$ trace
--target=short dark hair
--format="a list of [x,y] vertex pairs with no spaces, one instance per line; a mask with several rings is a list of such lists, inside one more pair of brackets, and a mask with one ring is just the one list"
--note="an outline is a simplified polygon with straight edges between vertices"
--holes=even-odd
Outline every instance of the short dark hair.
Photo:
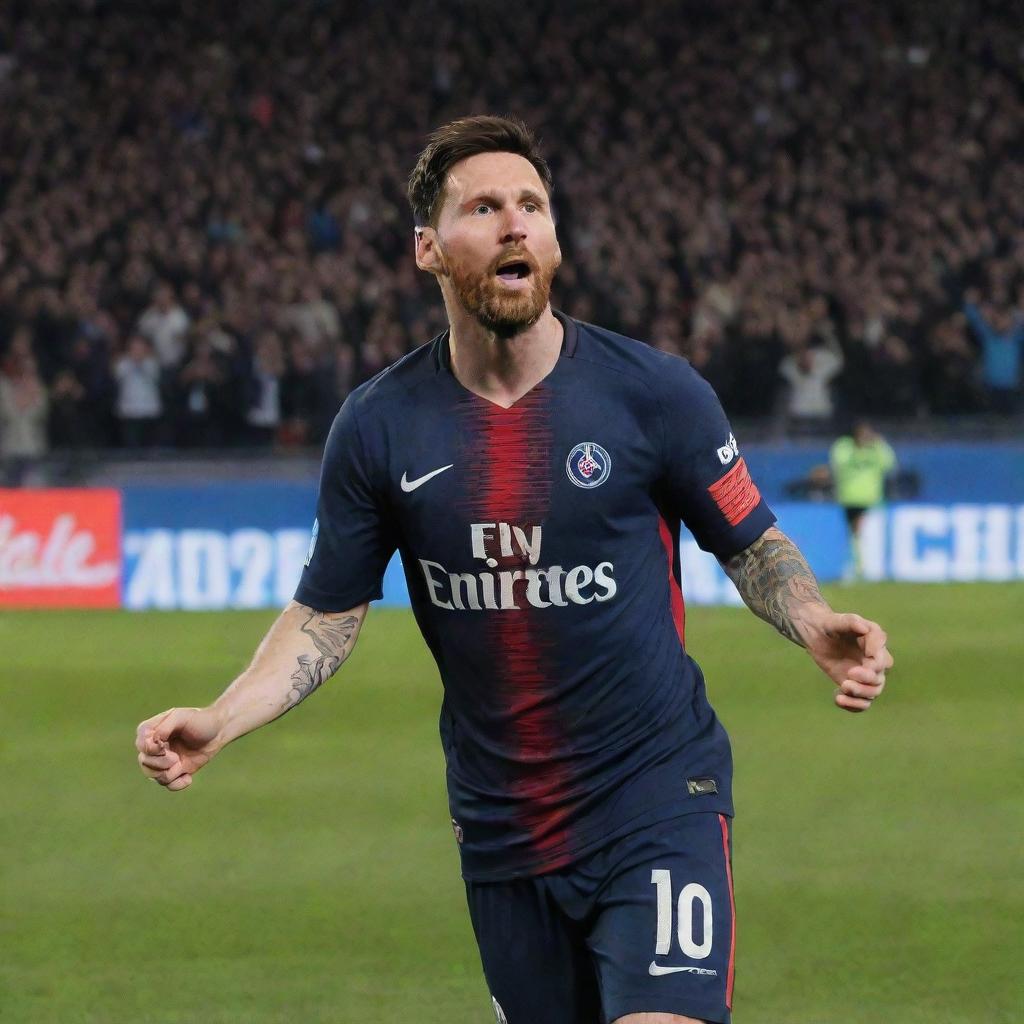
[[532,164],[543,182],[549,198],[554,193],[551,171],[532,132],[522,120],[514,116],[475,115],[459,119],[439,127],[428,137],[428,145],[420,154],[408,181],[407,194],[417,226],[435,224],[442,202],[445,185],[450,168],[461,160],[480,153],[505,152],[521,155]]

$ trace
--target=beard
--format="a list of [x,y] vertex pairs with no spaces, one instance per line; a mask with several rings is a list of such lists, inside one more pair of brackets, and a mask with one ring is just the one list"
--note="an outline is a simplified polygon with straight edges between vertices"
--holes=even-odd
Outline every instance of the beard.
[[[451,257],[445,259],[449,281],[459,304],[485,328],[499,338],[511,338],[533,326],[548,306],[552,281],[561,261],[560,254],[546,265],[540,265],[533,255],[522,250],[508,250],[483,271],[476,270]],[[498,264],[514,258],[530,266],[529,287],[522,290],[505,288],[496,276]]]

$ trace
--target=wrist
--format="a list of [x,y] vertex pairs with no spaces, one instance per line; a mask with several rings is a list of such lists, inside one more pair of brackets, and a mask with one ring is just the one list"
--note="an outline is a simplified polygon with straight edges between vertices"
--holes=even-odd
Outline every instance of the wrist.
[[232,717],[229,706],[220,699],[202,710],[207,717],[210,731],[214,736],[208,745],[214,753],[218,752],[238,736],[232,732]]
[[794,617],[794,624],[806,647],[810,647],[816,639],[824,636],[828,631],[828,623],[833,613],[829,605],[823,601],[808,603],[801,608],[799,615]]

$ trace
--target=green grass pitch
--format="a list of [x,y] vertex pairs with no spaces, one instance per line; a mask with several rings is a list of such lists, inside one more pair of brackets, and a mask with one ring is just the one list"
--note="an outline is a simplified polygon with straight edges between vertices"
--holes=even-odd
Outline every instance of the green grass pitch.
[[[315,1024],[478,1024],[493,1020],[469,925],[446,806],[436,721],[441,685],[408,612],[374,610],[352,658],[335,680],[286,718],[228,748],[183,794],[169,794],[139,775],[132,744],[136,722],[174,704],[206,704],[243,665],[272,614],[1,613],[0,618],[0,822],[0,1019],[6,1024]],[[830,704],[831,688],[805,657],[742,609],[689,609],[687,640],[708,678],[711,698],[732,736],[736,761],[735,873],[739,918],[736,1024],[1000,1024],[1024,1020],[1021,754],[1024,729],[1024,585],[883,586],[831,591],[833,603],[884,622],[898,663],[883,701],[866,716],[843,714]]]

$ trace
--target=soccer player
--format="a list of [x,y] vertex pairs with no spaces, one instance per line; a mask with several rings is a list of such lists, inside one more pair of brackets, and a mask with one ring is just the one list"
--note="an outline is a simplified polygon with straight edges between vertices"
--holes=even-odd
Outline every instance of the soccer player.
[[440,722],[452,819],[473,923],[497,1020],[509,1024],[676,1024],[729,1021],[735,967],[730,832],[732,767],[728,737],[707,701],[702,673],[686,652],[679,558],[680,521],[721,561],[751,609],[808,653],[835,685],[835,703],[847,711],[864,711],[881,692],[892,660],[878,624],[829,609],[802,554],[775,528],[712,390],[685,361],[550,309],[549,290],[561,258],[551,207],[552,177],[527,127],[514,119],[471,116],[435,131],[409,179],[417,265],[438,279],[450,329],[358,388],[342,406],[326,445],[313,535],[298,591],[261,643],[249,668],[208,708],[174,708],[140,724],[136,739],[142,771],[171,790],[182,790],[224,745],[288,711],[322,685],[349,656],[392,553],[400,550],[416,619],[445,682]]
[[857,580],[863,577],[861,538],[864,516],[868,510],[882,503],[885,495],[885,478],[896,468],[896,457],[891,447],[866,421],[861,420],[854,424],[851,435],[841,437],[834,442],[830,450],[830,465],[837,501],[844,510],[849,534],[850,557],[843,580]]

